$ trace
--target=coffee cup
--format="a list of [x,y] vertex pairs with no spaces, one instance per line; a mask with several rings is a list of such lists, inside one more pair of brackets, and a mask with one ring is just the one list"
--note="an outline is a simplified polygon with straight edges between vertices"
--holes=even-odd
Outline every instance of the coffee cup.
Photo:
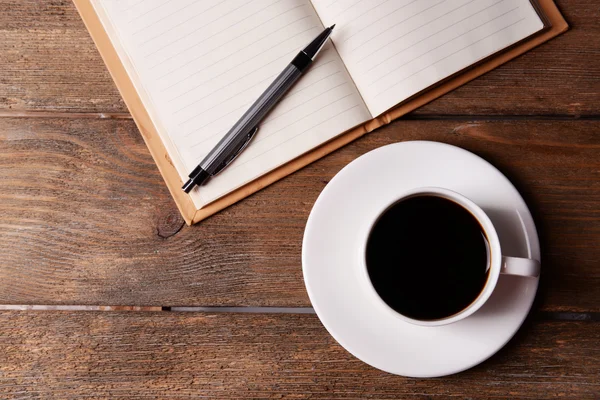
[[539,276],[540,264],[537,260],[514,257],[503,254],[499,238],[493,223],[486,213],[475,203],[459,193],[440,187],[423,187],[406,192],[383,208],[365,226],[359,250],[361,259],[361,284],[376,305],[404,321],[421,326],[438,326],[454,323],[470,316],[483,306],[490,297],[501,274],[518,275],[526,279]]

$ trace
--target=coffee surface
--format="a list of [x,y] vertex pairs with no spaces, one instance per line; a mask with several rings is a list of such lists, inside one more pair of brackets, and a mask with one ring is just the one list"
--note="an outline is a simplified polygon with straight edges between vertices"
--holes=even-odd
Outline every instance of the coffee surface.
[[388,208],[377,220],[368,238],[366,253],[366,259],[368,275],[377,293],[391,308],[408,317],[420,320],[435,320],[451,316],[465,309],[479,296],[488,279],[489,249],[484,231],[475,217],[460,205],[448,199],[431,195],[420,195],[400,201]]

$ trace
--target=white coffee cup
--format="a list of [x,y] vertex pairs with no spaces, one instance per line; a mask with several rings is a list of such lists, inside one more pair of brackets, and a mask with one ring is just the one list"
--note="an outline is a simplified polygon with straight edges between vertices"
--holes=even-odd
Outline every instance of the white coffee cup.
[[[363,234],[362,246],[360,250],[362,259],[361,272],[361,280],[364,287],[373,301],[381,308],[407,322],[423,326],[437,326],[449,324],[459,321],[471,315],[481,308],[490,297],[498,281],[500,274],[519,275],[526,279],[539,276],[540,270],[540,264],[538,260],[512,257],[503,255],[499,238],[493,223],[484,211],[472,201],[458,193],[447,189],[435,187],[424,187],[409,191],[388,204],[371,220]],[[488,276],[486,283],[478,296],[470,305],[453,315],[444,318],[433,320],[419,320],[408,317],[397,312],[381,299],[372,284],[367,271],[366,250],[368,240],[371,230],[381,214],[393,205],[409,198],[417,196],[436,196],[450,200],[461,206],[477,219],[485,234],[489,245]]]

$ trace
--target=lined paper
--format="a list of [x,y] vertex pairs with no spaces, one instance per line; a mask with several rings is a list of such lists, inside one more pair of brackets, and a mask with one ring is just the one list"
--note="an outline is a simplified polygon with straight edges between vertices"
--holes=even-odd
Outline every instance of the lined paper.
[[333,35],[333,42],[373,116],[377,116],[413,95],[544,28],[543,24],[529,0],[314,0],[314,6],[325,25],[336,23],[339,27]]
[[[311,3],[305,0],[92,0],[95,8],[115,46],[147,108],[178,171],[185,182],[189,173],[285,67],[299,50],[324,29]],[[308,71],[260,126],[259,132],[249,147],[217,178],[191,193],[195,205],[199,208],[247,183],[372,117],[335,49],[328,43]]]

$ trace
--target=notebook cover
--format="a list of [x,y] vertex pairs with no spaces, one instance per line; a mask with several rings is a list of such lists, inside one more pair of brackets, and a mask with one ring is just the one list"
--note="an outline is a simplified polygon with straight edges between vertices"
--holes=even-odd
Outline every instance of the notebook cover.
[[420,107],[545,42],[568,30],[568,26],[553,0],[539,0],[539,5],[550,22],[551,27],[547,30],[463,72],[376,118],[346,132],[318,147],[287,163],[198,210],[189,196],[180,189],[183,183],[169,157],[163,143],[121,61],[92,5],[90,0],[73,0],[115,83],[142,135],[144,140],[166,183],[184,219],[188,225],[194,224],[250,195],[349,143],[354,140]]

